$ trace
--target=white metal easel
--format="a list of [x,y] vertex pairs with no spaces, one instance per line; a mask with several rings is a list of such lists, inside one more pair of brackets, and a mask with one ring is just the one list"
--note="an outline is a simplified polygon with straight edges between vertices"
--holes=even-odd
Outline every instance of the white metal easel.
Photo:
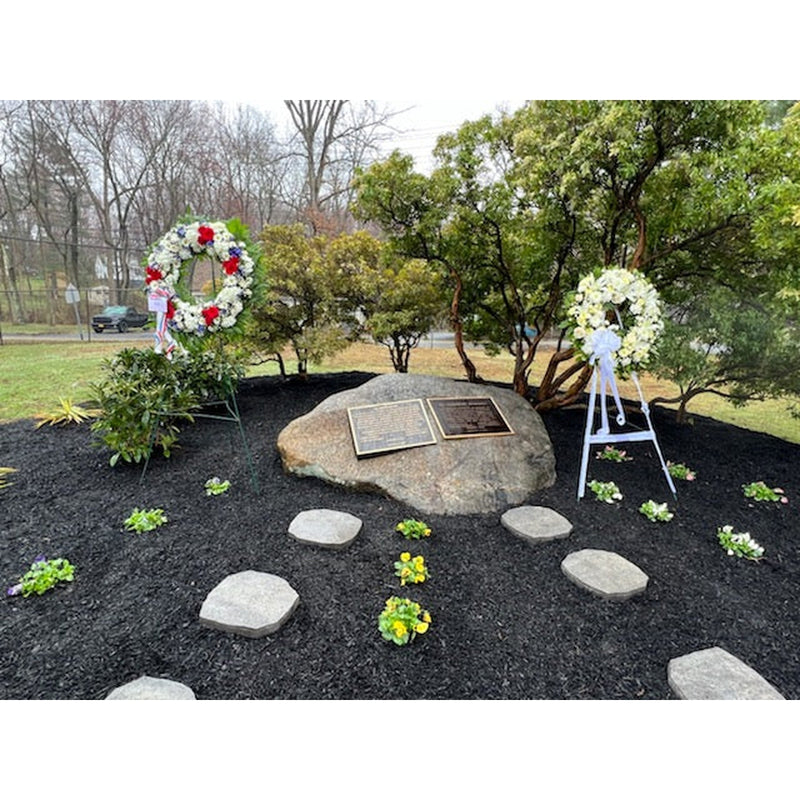
[[[614,355],[621,345],[621,341],[615,332],[609,329],[600,329],[593,334],[592,341],[593,356],[591,360],[594,366],[591,382],[590,396],[584,438],[578,492],[578,501],[584,497],[590,450],[593,444],[609,444],[640,441],[652,441],[661,464],[663,472],[673,496],[677,501],[677,493],[665,462],[653,428],[648,405],[643,395],[636,373],[631,373],[631,377],[637,389],[641,406],[647,425],[647,430],[624,433],[611,433],[608,417],[606,388],[611,389],[617,408],[616,422],[620,426],[626,425],[626,418],[618,392],[614,375],[615,370]],[[601,426],[593,433],[593,427],[598,387],[600,392],[601,410]]]

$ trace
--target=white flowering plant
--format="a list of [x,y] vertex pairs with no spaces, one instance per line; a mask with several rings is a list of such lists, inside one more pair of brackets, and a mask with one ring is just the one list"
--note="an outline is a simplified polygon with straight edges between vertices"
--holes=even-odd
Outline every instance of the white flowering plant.
[[643,503],[639,508],[639,512],[645,516],[652,522],[668,522],[674,517],[673,513],[669,511],[667,503],[657,503],[651,499]]
[[581,360],[591,361],[594,355],[594,334],[603,330],[613,331],[620,337],[621,343],[614,356],[616,371],[622,376],[647,363],[656,340],[663,329],[662,308],[657,291],[642,274],[629,270],[618,268],[598,269],[581,279],[576,290],[568,295],[566,315],[569,327],[569,336],[576,351],[576,357]]
[[606,482],[602,482],[595,480],[591,480],[588,484],[589,489],[595,494],[596,499],[611,504],[622,500],[623,496],[618,486],[612,481]]
[[718,528],[717,533],[719,543],[726,551],[729,556],[742,557],[751,560],[758,560],[764,555],[764,548],[755,541],[748,532],[736,533],[731,525],[726,525]]
[[[169,297],[166,311],[167,325],[171,330],[201,336],[234,327],[246,301],[251,296],[255,262],[248,253],[245,242],[236,239],[224,222],[189,222],[178,225],[163,236],[153,247],[147,261],[145,282],[148,293],[155,294],[162,289]],[[178,292],[183,264],[199,257],[207,257],[218,263],[222,271],[221,289],[212,301],[199,304],[182,299]]]

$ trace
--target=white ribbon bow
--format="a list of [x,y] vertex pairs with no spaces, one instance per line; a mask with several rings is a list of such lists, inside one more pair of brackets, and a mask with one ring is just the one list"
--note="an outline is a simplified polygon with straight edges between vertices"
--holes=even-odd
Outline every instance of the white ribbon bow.
[[598,367],[600,375],[601,411],[601,426],[599,430],[601,434],[608,434],[610,429],[608,420],[606,390],[610,386],[617,407],[618,413],[616,419],[618,425],[623,426],[626,420],[615,379],[615,366],[614,355],[621,345],[621,339],[614,331],[608,328],[604,328],[594,331],[591,335],[590,340],[593,352],[589,362]]

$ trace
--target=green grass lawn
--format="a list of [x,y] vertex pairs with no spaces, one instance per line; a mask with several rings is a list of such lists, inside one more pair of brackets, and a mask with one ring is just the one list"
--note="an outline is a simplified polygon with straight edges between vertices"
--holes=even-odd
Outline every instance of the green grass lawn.
[[[0,349],[0,423],[31,417],[56,410],[61,396],[77,403],[90,400],[89,384],[102,378],[102,360],[113,356],[124,344],[116,341],[101,342],[94,339],[90,342],[68,341],[59,343],[37,342],[26,343],[6,342]],[[777,436],[800,444],[800,420],[792,418],[781,401],[753,402],[740,409],[713,395],[700,395],[689,404],[690,413],[713,417],[727,423]],[[392,371],[387,350],[382,345],[356,344],[311,369],[316,372],[354,370],[377,373]],[[410,371],[456,378],[464,376],[455,350],[420,346],[411,355]],[[511,357],[506,354],[491,358],[478,349],[469,353],[486,380],[509,382],[511,373]],[[675,396],[675,387],[648,377],[642,381],[647,399],[656,395]],[[277,366],[273,361],[250,369],[248,375],[277,374]],[[620,387],[623,396],[635,397],[633,386],[624,381]],[[287,370],[296,368],[287,355]],[[543,357],[538,368],[543,370],[545,361]],[[535,368],[531,382],[538,380]],[[151,343],[143,341],[140,346],[149,347]]]

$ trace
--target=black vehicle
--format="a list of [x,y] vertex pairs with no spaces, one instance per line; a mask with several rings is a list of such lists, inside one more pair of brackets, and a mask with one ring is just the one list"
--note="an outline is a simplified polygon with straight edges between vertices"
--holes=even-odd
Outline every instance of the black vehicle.
[[91,325],[96,334],[108,329],[114,329],[123,334],[128,328],[142,327],[149,321],[149,314],[138,312],[134,307],[118,306],[110,306],[105,308],[101,314],[92,317]]

